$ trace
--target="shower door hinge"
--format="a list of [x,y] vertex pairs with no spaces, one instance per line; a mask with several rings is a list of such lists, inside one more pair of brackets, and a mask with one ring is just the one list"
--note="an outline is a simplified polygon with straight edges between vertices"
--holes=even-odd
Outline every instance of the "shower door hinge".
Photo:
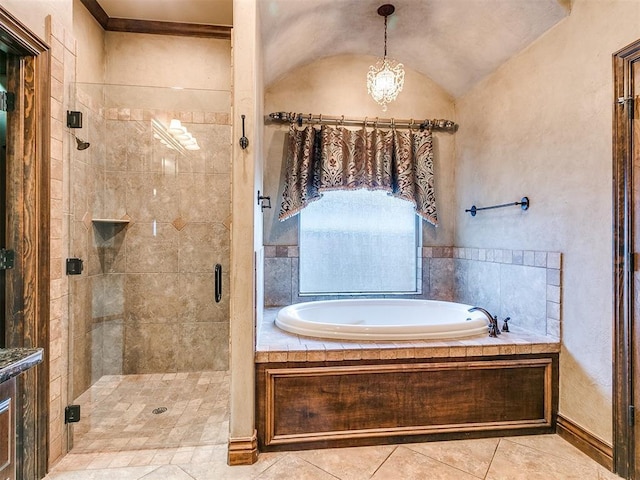
[[0,251],[0,270],[13,269],[15,264],[15,253],[13,250],[9,250],[2,248]]
[[80,421],[80,405],[69,405],[65,407],[65,424],[71,423],[75,423]]
[[10,92],[2,91],[0,94],[0,111],[9,112],[13,111],[15,108],[15,94]]

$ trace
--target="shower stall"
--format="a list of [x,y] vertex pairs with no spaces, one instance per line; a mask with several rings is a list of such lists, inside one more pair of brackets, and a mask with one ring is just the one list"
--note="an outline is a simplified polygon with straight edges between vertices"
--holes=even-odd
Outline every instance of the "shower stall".
[[[75,119],[81,116],[81,125],[69,123],[70,171],[70,204],[63,207],[67,213],[69,296],[69,401],[83,405],[82,419],[74,428],[76,434],[88,432],[98,421],[90,417],[97,411],[95,394],[87,394],[89,387],[128,385],[126,391],[135,396],[135,383],[148,388],[153,381],[157,401],[179,403],[199,385],[216,383],[202,378],[223,378],[228,370],[229,316],[228,278],[230,247],[231,150],[230,91],[221,91],[96,84],[74,84],[73,91]],[[143,405],[137,415],[146,415],[153,405]],[[165,404],[154,410],[164,409],[171,415],[173,405]],[[187,381],[176,391],[171,381]],[[131,407],[136,401],[120,398]],[[137,417],[129,411],[128,423]],[[172,391],[171,397],[162,396],[162,392]]]

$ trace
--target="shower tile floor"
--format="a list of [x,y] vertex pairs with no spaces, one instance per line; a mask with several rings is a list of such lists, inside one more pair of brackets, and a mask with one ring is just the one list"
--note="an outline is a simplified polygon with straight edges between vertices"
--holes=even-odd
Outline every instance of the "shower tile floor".
[[[226,465],[228,426],[228,400],[229,378],[227,372],[205,372],[194,374],[105,376],[80,398],[83,420],[76,425],[75,446],[50,472],[45,480],[307,480],[518,480],[549,480],[553,479],[606,480],[619,479],[556,435],[527,436],[304,451],[261,454],[255,465],[230,467]],[[167,412],[153,415],[152,409],[166,406]]]
[[229,383],[228,372],[209,372],[126,375],[105,375],[75,401],[81,406],[81,421],[74,425],[74,453],[93,453],[114,451],[187,447],[224,444],[228,437],[228,409]]

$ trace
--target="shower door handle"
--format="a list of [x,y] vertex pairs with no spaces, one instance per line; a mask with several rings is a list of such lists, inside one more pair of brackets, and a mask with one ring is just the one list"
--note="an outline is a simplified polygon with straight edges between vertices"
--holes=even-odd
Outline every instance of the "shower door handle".
[[218,303],[220,302],[222,295],[222,268],[221,264],[215,264],[215,271],[214,275],[215,281],[215,302]]

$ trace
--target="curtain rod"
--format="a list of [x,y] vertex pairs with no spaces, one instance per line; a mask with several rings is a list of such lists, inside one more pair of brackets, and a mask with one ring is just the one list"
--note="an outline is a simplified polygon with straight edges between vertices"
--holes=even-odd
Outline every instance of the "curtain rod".
[[417,128],[421,130],[428,129],[442,131],[454,132],[458,130],[458,125],[454,121],[442,119],[425,120],[401,119],[371,117],[359,118],[346,118],[343,116],[330,116],[319,114],[307,114],[287,112],[272,112],[266,118],[267,121],[285,123],[296,123],[301,127],[303,123],[310,124],[323,124],[357,126],[372,126],[403,128]]

